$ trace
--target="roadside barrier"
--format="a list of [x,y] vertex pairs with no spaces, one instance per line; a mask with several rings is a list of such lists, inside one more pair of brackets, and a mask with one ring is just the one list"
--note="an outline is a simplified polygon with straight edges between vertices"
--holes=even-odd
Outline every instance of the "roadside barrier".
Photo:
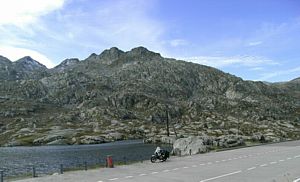
[[0,182],[1,182],[5,181],[3,180],[4,178],[4,171],[2,170],[0,170]]
[[63,164],[60,164],[60,174],[63,174],[64,170],[63,169]]
[[[31,164],[27,166],[24,168],[27,173],[22,173],[22,175],[16,176],[10,174],[15,174],[19,172],[13,170],[16,170],[14,169],[10,169],[5,167],[1,168],[0,166],[0,182],[5,182],[9,180],[14,177],[25,178],[32,177],[30,178],[35,178],[47,175],[59,174],[63,174],[67,171],[78,170],[78,169],[87,171],[89,168],[93,169],[106,167],[109,168],[114,168],[116,164],[117,165],[124,165],[129,164],[134,162],[138,162],[143,163],[145,159],[146,160],[150,159],[149,155],[134,155],[120,156],[114,160],[112,155],[107,155],[106,157],[102,158],[98,158],[97,161],[84,161],[72,164],[62,163],[58,163],[51,166],[46,164]],[[45,170],[45,166],[49,166],[49,172]]]
[[37,177],[36,173],[36,169],[34,165],[32,168],[32,176],[33,178]]

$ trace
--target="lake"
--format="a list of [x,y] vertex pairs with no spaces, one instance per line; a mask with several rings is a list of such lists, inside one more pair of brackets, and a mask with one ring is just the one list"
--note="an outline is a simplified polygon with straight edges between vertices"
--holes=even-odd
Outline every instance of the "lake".
[[[63,164],[64,168],[73,169],[84,169],[84,163],[86,162],[88,166],[104,166],[106,157],[108,155],[112,155],[115,163],[120,162],[130,162],[150,159],[156,147],[154,144],[145,144],[140,140],[132,140],[128,141],[121,141],[110,143],[94,145],[83,145],[61,146],[49,146],[27,147],[4,147],[0,148],[0,170],[4,170],[5,176],[18,176],[32,173],[32,167],[35,166],[37,175],[41,176],[47,174],[58,173],[60,169],[60,164]],[[170,151],[172,146],[162,146]]]

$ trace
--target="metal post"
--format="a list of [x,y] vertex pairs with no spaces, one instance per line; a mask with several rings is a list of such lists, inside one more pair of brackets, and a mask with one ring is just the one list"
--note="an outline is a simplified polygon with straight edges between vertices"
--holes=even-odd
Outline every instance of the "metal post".
[[168,106],[166,106],[166,118],[167,132],[167,136],[171,135],[169,133],[169,119]]
[[140,162],[143,163],[143,160],[141,154],[140,157]]
[[63,164],[60,164],[60,174],[63,174]]
[[0,182],[4,182],[4,171],[2,170],[0,170]]
[[191,155],[192,151],[193,150],[189,149],[189,155]]
[[36,174],[36,169],[34,165],[32,168],[32,176],[33,178],[37,177]]
[[86,172],[87,170],[87,162],[84,162],[85,168]]

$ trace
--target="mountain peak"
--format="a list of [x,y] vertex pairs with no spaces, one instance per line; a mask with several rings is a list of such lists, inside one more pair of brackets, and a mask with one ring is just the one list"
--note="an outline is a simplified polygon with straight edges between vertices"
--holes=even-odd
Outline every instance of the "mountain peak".
[[132,49],[128,52],[127,53],[128,55],[135,56],[147,57],[152,56],[150,57],[156,56],[160,57],[162,56],[158,53],[153,52],[148,50],[147,48],[140,46]]
[[106,64],[110,64],[121,57],[123,54],[124,56],[124,51],[121,50],[116,47],[112,47],[112,48],[104,50],[98,57],[103,60],[101,61]]
[[21,61],[34,62],[35,60],[29,56],[24,56],[24,57],[19,59],[18,61],[17,59],[17,62]]
[[12,62],[7,58],[5,57],[0,55],[0,63],[3,64],[9,64]]
[[77,58],[68,58],[70,59],[66,59],[62,62],[61,63],[60,65],[70,65],[75,64],[79,62],[79,59]]
[[16,66],[20,67],[29,71],[40,69],[47,69],[46,66],[45,66],[32,58],[30,56],[26,56],[20,59],[15,62]]
[[290,81],[291,82],[296,82],[300,83],[300,77],[299,77],[297,78],[296,78]]
[[131,52],[138,52],[142,53],[145,52],[143,53],[148,52],[152,52],[150,51],[146,48],[142,46],[140,46],[138,47],[133,48],[132,47]]
[[81,61],[77,58],[68,58],[70,59],[66,59],[60,63],[60,64],[53,68],[53,70],[62,71],[63,71],[67,68],[72,67]]

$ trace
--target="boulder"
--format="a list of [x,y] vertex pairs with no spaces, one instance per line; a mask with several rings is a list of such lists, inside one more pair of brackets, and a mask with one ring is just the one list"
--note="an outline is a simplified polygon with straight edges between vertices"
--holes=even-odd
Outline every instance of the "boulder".
[[238,135],[226,135],[218,137],[217,142],[218,140],[218,146],[221,147],[227,148],[240,146],[245,145],[244,141],[242,137]]
[[33,144],[36,145],[41,145],[46,144],[57,141],[57,140],[61,140],[66,138],[64,136],[56,135],[48,135],[40,138],[36,138],[38,139],[33,140]]
[[181,138],[176,140],[173,145],[173,153],[176,155],[190,155],[207,152],[207,148],[205,144],[204,146],[203,140],[201,137],[197,136],[191,136],[187,138]]
[[161,143],[168,144],[174,144],[174,143],[176,140],[176,136],[162,136],[161,139]]
[[48,144],[52,142],[54,142],[58,140],[69,139],[73,136],[76,135],[76,131],[72,129],[65,129],[63,130],[53,130],[49,131],[47,135],[36,139],[33,142],[34,145],[39,145]]
[[57,139],[59,140],[55,140],[46,144],[47,145],[68,145],[69,143],[67,140],[63,139]]
[[97,136],[83,136],[81,137],[80,138],[80,143],[83,144],[98,144],[105,143],[105,141],[103,137]]
[[113,132],[115,133],[110,133],[108,134],[108,138],[114,140],[120,140],[124,139],[124,135],[118,132]]
[[29,128],[23,128],[21,129],[16,133],[21,134],[26,134],[34,132]]

